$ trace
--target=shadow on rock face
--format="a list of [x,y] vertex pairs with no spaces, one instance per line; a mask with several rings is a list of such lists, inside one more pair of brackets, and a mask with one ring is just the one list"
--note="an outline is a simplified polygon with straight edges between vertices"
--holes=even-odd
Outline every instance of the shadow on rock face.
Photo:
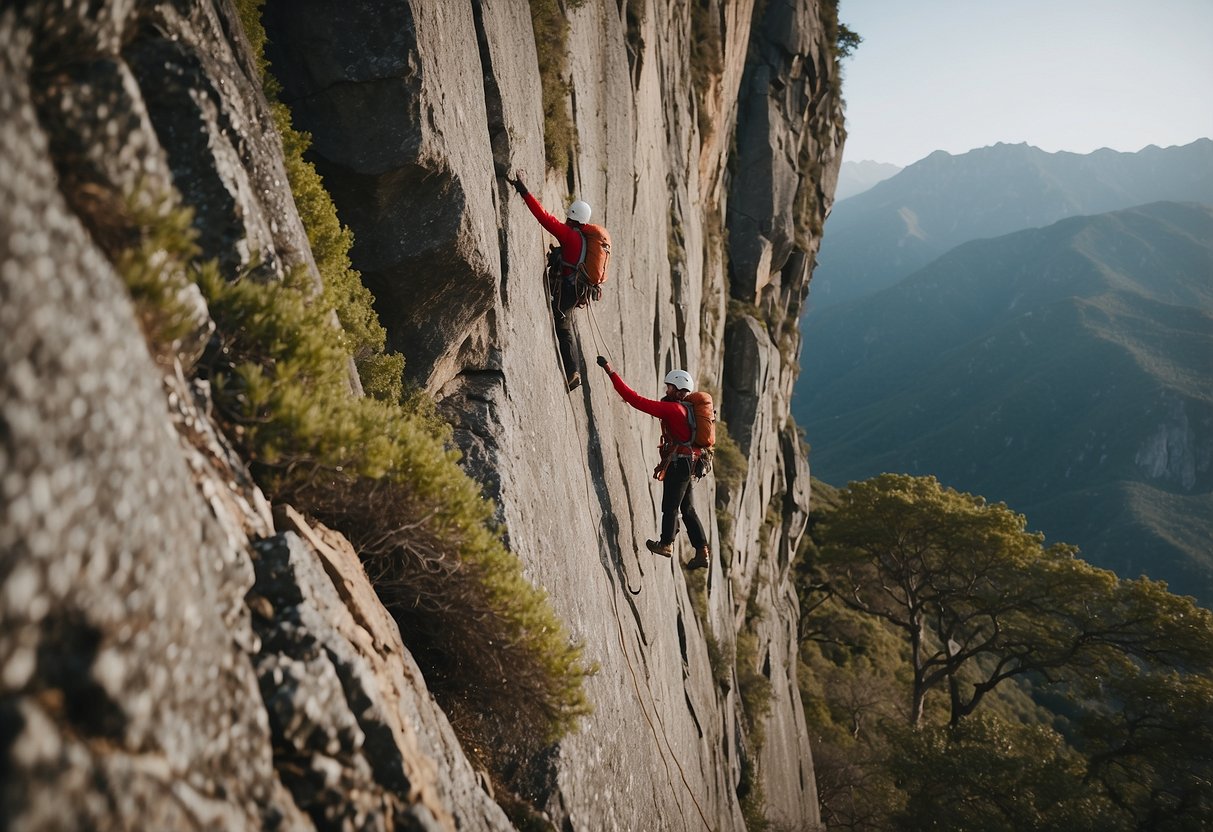
[[365,175],[319,160],[317,166],[333,194],[343,221],[353,229],[358,242],[350,255],[375,299],[376,312],[388,333],[388,347],[409,357],[406,370],[414,380],[425,381],[436,363],[463,342],[476,321],[492,310],[497,280],[470,250],[463,226],[465,195],[458,180],[448,173],[413,165],[377,175]]

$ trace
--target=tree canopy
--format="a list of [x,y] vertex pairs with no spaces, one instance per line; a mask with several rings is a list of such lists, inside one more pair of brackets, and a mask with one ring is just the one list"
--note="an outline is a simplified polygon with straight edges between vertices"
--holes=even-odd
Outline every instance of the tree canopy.
[[[842,488],[811,521],[811,537],[797,570],[802,606],[802,655],[815,679],[802,686],[808,715],[827,741],[823,809],[828,798],[851,808],[841,828],[968,829],[1198,829],[1213,817],[1213,614],[1149,579],[1126,580],[1083,561],[1073,546],[1047,542],[1008,506],[944,487],[933,478],[886,474]],[[871,800],[837,779],[860,773]],[[890,690],[902,700],[890,706]],[[887,646],[894,635],[901,648]]]
[[948,691],[952,725],[973,712],[985,695],[1009,678],[1030,674],[1052,681],[1075,676],[1098,676],[1138,661],[1161,666],[1211,666],[1213,659],[1209,614],[1186,599],[1166,593],[1164,586],[1147,580],[1125,581],[1078,558],[1076,548],[1061,543],[1045,547],[1043,535],[1026,531],[1026,518],[997,503],[942,487],[934,478],[887,474],[845,488],[838,507],[820,529],[820,568],[829,573],[823,587],[853,609],[881,618],[906,635],[914,674],[910,702],[912,723],[921,722],[927,692],[945,685]]

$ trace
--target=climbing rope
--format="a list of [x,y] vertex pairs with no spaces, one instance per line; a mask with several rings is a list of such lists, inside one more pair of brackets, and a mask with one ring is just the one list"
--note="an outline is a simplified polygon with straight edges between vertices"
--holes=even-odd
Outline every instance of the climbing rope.
[[613,358],[605,344],[605,339],[602,335],[593,312],[593,304],[592,302],[586,306],[588,311],[591,325],[591,332],[594,337],[596,347],[598,348],[600,354],[606,357],[609,361],[613,362]]
[[[610,595],[619,638],[620,647],[631,676],[638,703],[661,755],[672,794],[674,785],[669,763],[671,757],[680,774],[680,778],[706,829],[712,832],[712,827],[687,778],[685,771],[674,752],[664,727],[659,720],[655,722],[645,705],[638,674],[628,651],[626,636],[620,613],[616,594],[612,591]],[[595,338],[595,345],[608,360],[612,358],[599,329],[590,304],[591,335]],[[583,479],[586,491],[588,505],[593,503],[593,491],[587,470],[583,466]],[[632,589],[627,571],[623,566],[621,553],[619,562],[627,590],[634,596],[640,594],[640,589]],[[554,346],[559,347],[554,314],[551,319],[551,330]],[[576,414],[570,400],[567,404],[572,421],[576,425]],[[685,825],[686,818],[681,801],[676,801],[676,805]],[[648,692],[650,701],[656,702],[646,680],[645,687]],[[551,297],[546,298],[551,308]]]
[[[708,832],[712,832],[712,828],[687,778],[686,773],[673,750],[663,725],[655,722],[645,707],[636,670],[628,653],[625,634],[618,608],[616,596],[612,592],[611,597],[622,650],[631,675],[638,702],[657,745],[661,751],[661,741],[664,740],[666,752],[661,754],[663,764],[672,790],[673,784],[668,758],[672,757],[679,771],[682,782]],[[675,802],[685,823],[686,817],[680,801]],[[650,700],[656,701],[646,681],[645,687],[648,691]],[[657,737],[659,724],[661,737]]]
[[[559,340],[556,328],[555,319],[556,309],[552,307],[554,299],[550,293],[552,288],[545,277],[544,284],[550,290],[546,295],[550,311],[552,311],[550,332],[559,357]],[[641,591],[640,587],[633,588],[626,567],[623,562],[622,552],[617,562],[624,577],[624,582],[630,594],[637,597]],[[586,505],[590,505],[594,502],[592,485],[589,480],[588,470],[583,466],[583,483],[585,487],[587,498]],[[574,425],[576,422],[576,413],[572,406],[571,401],[567,402],[569,413]],[[556,287],[555,291],[561,291],[560,287]],[[601,344],[603,350],[606,344]]]

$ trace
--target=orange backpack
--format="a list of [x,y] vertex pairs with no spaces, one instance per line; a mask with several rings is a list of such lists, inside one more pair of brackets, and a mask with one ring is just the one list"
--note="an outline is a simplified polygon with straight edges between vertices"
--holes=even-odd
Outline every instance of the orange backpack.
[[578,294],[578,306],[583,306],[590,300],[599,300],[601,296],[601,285],[607,280],[607,270],[611,244],[610,235],[604,227],[591,224],[583,224],[577,228],[583,240],[581,256],[576,264],[568,264],[574,268],[577,274]]
[[706,449],[713,448],[715,441],[715,413],[713,400],[710,394],[701,391],[689,394],[683,403],[687,405],[688,419],[692,435],[691,444],[697,448]]

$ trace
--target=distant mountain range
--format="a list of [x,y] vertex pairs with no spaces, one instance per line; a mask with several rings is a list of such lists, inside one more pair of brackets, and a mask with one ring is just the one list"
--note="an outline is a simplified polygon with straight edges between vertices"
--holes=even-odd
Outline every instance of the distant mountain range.
[[[894,286],[819,314],[806,332],[805,365],[794,396],[793,413],[810,440],[813,476],[835,485],[889,471],[935,475],[947,485],[1009,504],[1052,540],[1079,544],[1086,558],[1130,578],[1144,572],[1213,607],[1213,206],[1162,202],[964,243]],[[1006,195],[991,191],[970,205],[969,227],[992,227],[1014,215],[1026,222],[1072,203],[1075,187],[1054,190],[1055,202],[1030,209],[1022,188]],[[952,180],[926,183],[918,206],[956,204],[952,221],[960,223],[959,200],[946,197],[960,189],[976,196],[980,189]],[[1158,176],[1166,170],[1172,185],[1209,183],[1209,164],[1184,178],[1162,162],[1172,151],[1146,151]],[[1030,148],[1003,146],[979,157],[1047,158]],[[1090,203],[1127,192],[1126,175],[1116,186],[1087,193]],[[972,174],[983,182],[1010,181],[1004,165]],[[953,240],[960,232],[936,219],[929,240]],[[912,167],[870,192],[874,200],[905,177]],[[1186,153],[1213,153],[1213,141],[1181,148]],[[1135,183],[1135,192],[1150,190],[1144,180]],[[1134,167],[1118,157],[1118,170]]]
[[903,168],[894,164],[865,160],[857,162],[847,161],[841,165],[834,197],[837,202],[868,190],[875,185],[899,173]]
[[855,196],[836,203],[826,225],[808,304],[811,317],[819,310],[888,287],[963,242],[1047,225],[1070,216],[1103,213],[1161,200],[1213,203],[1213,140],[1205,138],[1184,146],[1161,148],[1151,146],[1132,154],[1103,149],[1090,154],[1048,153],[1025,144],[999,144],[955,156],[940,150]]

